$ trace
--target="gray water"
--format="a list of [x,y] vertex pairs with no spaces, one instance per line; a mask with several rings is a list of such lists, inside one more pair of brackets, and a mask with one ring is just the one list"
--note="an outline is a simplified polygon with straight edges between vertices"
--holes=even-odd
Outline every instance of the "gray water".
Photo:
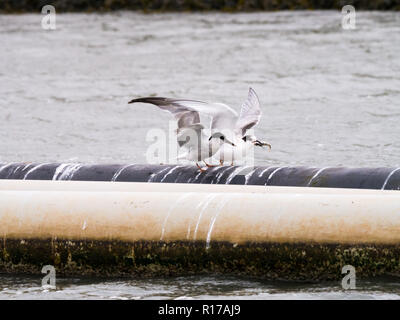
[[142,279],[138,280],[126,279],[105,280],[90,278],[57,278],[55,289],[48,289],[41,287],[41,278],[32,276],[0,276],[0,299],[104,299],[127,300],[172,299],[178,300],[203,299],[250,299],[254,300],[267,299],[333,299],[337,300],[350,299],[400,299],[400,282],[395,278],[381,278],[377,280],[357,280],[355,290],[342,290],[341,282],[330,281],[332,282],[313,283],[277,281],[269,281],[239,277],[223,276],[197,276],[168,278]]
[[[0,15],[0,162],[25,161],[51,162],[144,163],[147,146],[145,140],[149,128],[167,129],[171,116],[150,105],[127,105],[130,98],[153,95],[225,102],[238,110],[246,97],[249,85],[256,89],[262,104],[263,116],[255,133],[272,144],[272,151],[258,150],[255,163],[262,165],[355,166],[399,166],[400,150],[400,105],[400,12],[357,12],[356,30],[341,29],[341,13],[332,11],[237,14],[157,14],[145,15],[127,12],[108,14],[57,14],[57,30],[51,31],[41,30],[41,15]],[[40,278],[0,276],[0,298],[175,298],[180,297],[209,298],[353,298],[398,298],[397,281],[368,281],[355,291],[345,293],[338,283],[318,284],[269,283],[246,279],[225,277],[103,281],[92,279],[64,279],[56,291],[40,289]]]

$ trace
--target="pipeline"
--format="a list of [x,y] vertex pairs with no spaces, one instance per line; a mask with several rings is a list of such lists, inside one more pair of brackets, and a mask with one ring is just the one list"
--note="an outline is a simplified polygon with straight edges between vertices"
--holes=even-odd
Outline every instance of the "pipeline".
[[[358,278],[389,274],[400,275],[400,195],[399,191],[332,188],[322,188],[207,184],[74,181],[12,180],[4,179],[0,181],[0,272],[39,273],[44,264],[55,265],[57,274],[81,275],[145,277],[213,273],[222,273],[261,277],[271,279],[322,280],[337,280],[342,278],[341,267],[349,264],[355,267]],[[40,169],[50,177],[74,180],[81,169],[68,165],[30,165],[26,168],[10,165],[0,170],[1,174],[13,174],[38,178],[36,171]],[[107,175],[121,177],[125,166],[115,166]],[[106,170],[97,169],[98,175],[104,175]],[[150,170],[146,175],[155,174]]]
[[210,168],[201,174],[195,166],[127,164],[122,165],[114,164],[49,163],[5,163],[0,165],[0,179],[45,180],[101,181],[124,182],[148,182],[171,183],[215,184],[253,185],[339,188],[396,190],[400,190],[400,168],[357,168],[335,167],[318,168],[308,167],[290,167],[268,166],[247,167],[227,166]]

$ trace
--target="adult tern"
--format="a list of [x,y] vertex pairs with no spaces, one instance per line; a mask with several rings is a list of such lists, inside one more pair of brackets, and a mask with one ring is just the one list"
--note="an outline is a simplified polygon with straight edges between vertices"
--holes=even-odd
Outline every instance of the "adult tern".
[[[221,132],[214,132],[210,137],[203,132],[204,127],[200,122],[200,117],[198,109],[207,109],[208,104],[200,101],[176,99],[165,98],[161,97],[145,97],[131,100],[129,103],[148,103],[158,106],[160,109],[172,113],[177,121],[178,128],[176,133],[179,147],[186,149],[186,153],[180,156],[178,159],[184,159],[195,162],[200,171],[204,171],[197,162],[203,161],[207,167],[212,167],[205,160],[212,157],[217,152],[221,145],[228,144],[233,147],[236,145],[223,135]],[[208,108],[212,111],[212,106]]]

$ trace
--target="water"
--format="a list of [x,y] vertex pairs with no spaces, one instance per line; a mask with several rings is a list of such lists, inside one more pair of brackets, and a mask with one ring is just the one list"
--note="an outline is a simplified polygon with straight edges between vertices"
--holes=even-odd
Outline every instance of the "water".
[[[332,11],[236,14],[157,14],[145,15],[129,12],[106,14],[58,14],[56,31],[41,30],[41,15],[0,15],[0,162],[25,161],[79,163],[144,163],[146,159],[146,135],[151,127],[166,130],[171,116],[150,105],[127,105],[130,99],[141,96],[156,95],[224,102],[237,109],[245,98],[250,85],[256,90],[262,103],[263,117],[256,131],[256,135],[272,144],[272,151],[257,150],[256,164],[279,168],[294,165],[325,167],[338,166],[399,166],[400,150],[399,102],[400,94],[400,12],[357,12],[357,30],[342,30],[340,13]],[[58,279],[58,290],[45,292],[40,287],[40,278],[0,276],[0,298],[130,298],[262,298],[398,298],[397,281],[375,280],[361,283],[356,291],[344,292],[337,283],[303,284],[224,277],[190,277],[166,279],[128,280]],[[63,174],[69,175],[79,168],[73,166]]]
[[41,30],[41,15],[0,15],[0,121],[0,161],[36,161],[145,163],[146,144],[144,140],[149,128],[167,129],[171,116],[150,105],[127,105],[128,100],[138,96],[157,95],[225,102],[238,109],[247,95],[248,86],[253,86],[260,98],[264,114],[256,134],[272,144],[272,151],[258,150],[255,162],[266,165],[365,166],[398,166],[400,154],[399,128],[400,66],[400,14],[396,12],[358,12],[356,30],[342,30],[341,13],[333,11],[236,14],[158,14],[144,15],[127,12],[108,14],[66,14],[57,16],[57,31]]
[[343,290],[339,282],[309,283],[278,281],[265,281],[240,277],[218,276],[201,276],[179,277],[165,279],[157,278],[142,280],[122,279],[108,280],[92,278],[57,278],[56,289],[42,289],[41,284],[41,278],[30,276],[0,276],[0,299],[116,299],[120,300],[133,299],[137,300],[142,299],[242,299],[399,299],[400,283],[395,279],[383,278],[378,281],[357,281],[357,290]]

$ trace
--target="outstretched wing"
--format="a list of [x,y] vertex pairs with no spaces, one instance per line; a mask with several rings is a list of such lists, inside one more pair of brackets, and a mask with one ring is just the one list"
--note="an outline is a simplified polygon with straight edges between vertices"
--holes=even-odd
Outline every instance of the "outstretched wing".
[[234,130],[235,126],[238,116],[237,112],[231,108],[227,105],[222,103],[211,103],[213,104],[208,104],[206,113],[212,118],[211,123],[211,130],[215,131],[218,130],[223,130],[225,129]]
[[240,114],[236,124],[235,132],[242,137],[244,136],[247,130],[258,124],[262,114],[258,97],[255,91],[251,88],[249,88],[248,97],[246,101],[242,105]]
[[[157,106],[161,109],[165,111],[169,112],[174,115],[175,119],[177,120],[178,128],[179,129],[191,126],[191,125],[200,123],[200,117],[198,112],[187,104],[183,104],[180,102],[186,100],[178,100],[160,97],[145,97],[143,98],[133,99],[128,103],[147,103],[152,104]],[[193,103],[201,103],[203,102],[197,101],[193,101]]]
[[203,114],[207,116],[211,117],[211,129],[234,129],[237,118],[237,112],[225,104],[219,103],[208,103],[201,101],[182,99],[173,99],[158,97],[148,97],[144,98],[132,99],[129,103],[141,102],[144,103],[150,103],[156,105],[160,108],[173,114],[178,122],[178,128],[186,127],[195,124],[200,123],[200,118],[199,114]]

